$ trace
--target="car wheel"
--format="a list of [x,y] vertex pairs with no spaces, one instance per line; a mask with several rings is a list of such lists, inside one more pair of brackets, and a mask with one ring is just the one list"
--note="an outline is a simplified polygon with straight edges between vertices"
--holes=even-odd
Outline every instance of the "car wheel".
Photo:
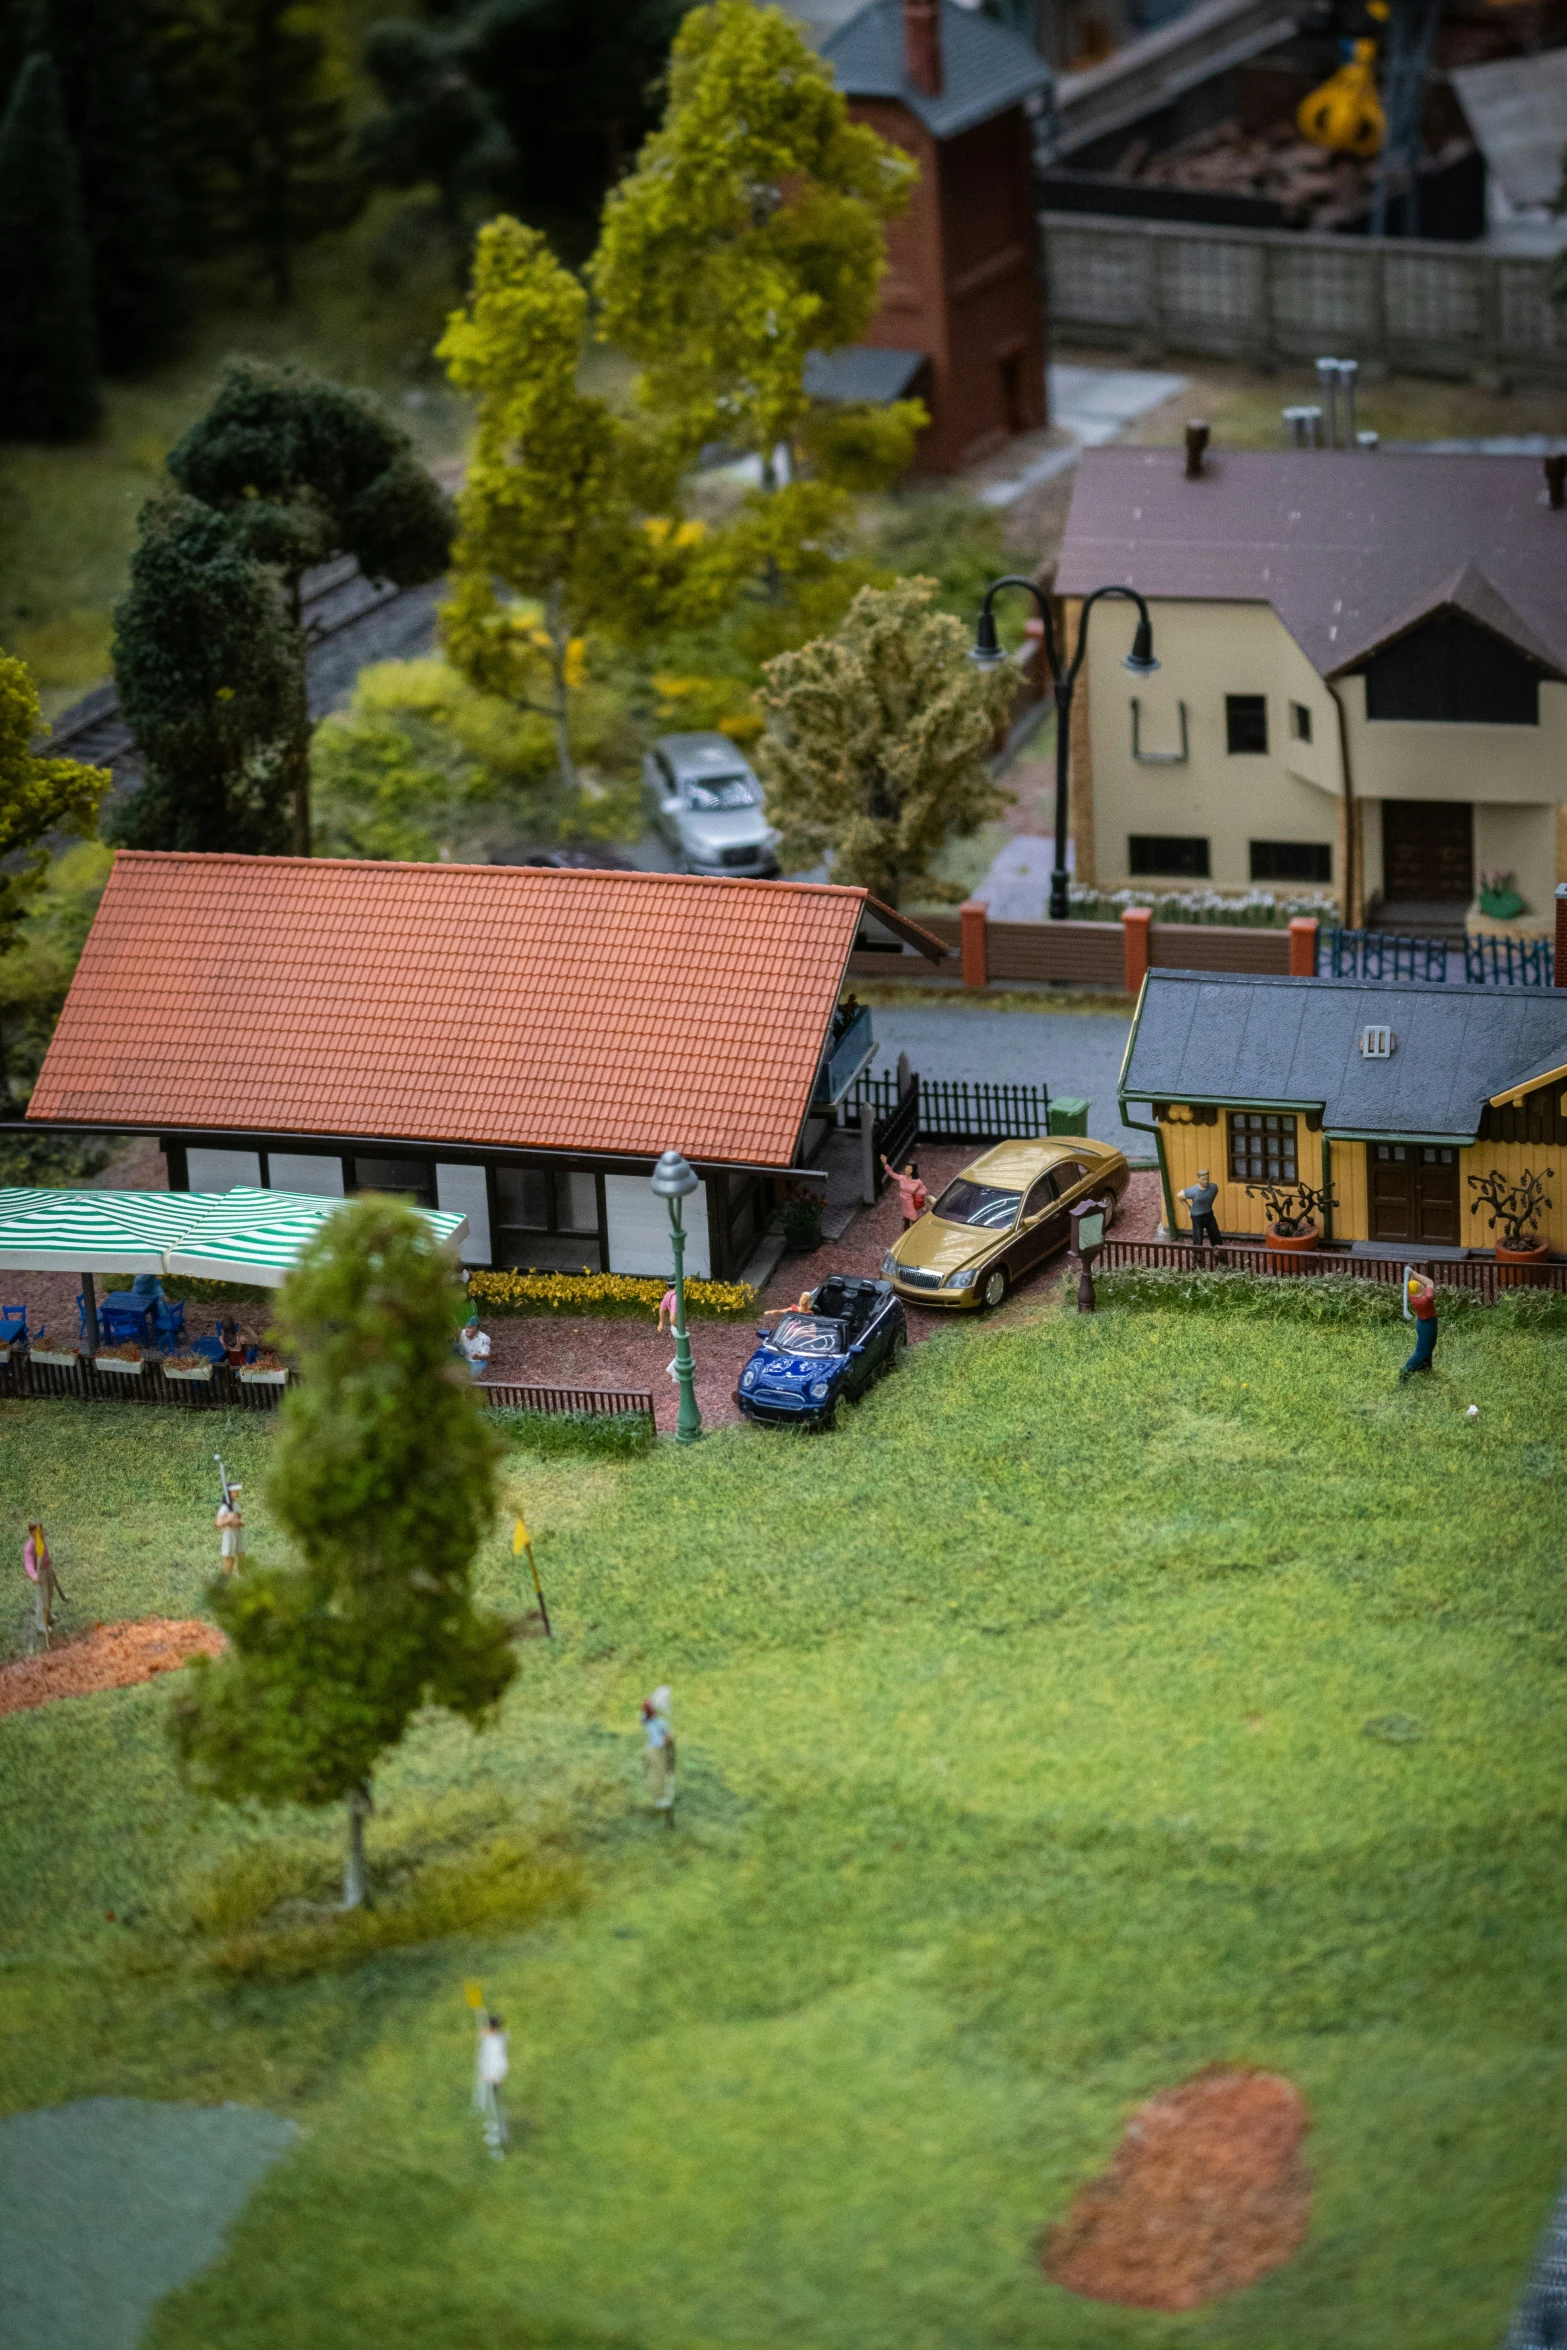
[[900,1330],[894,1334],[884,1365],[884,1373],[892,1373],[902,1367],[907,1351],[907,1336],[905,1331]]
[[1007,1293],[1007,1276],[1003,1267],[997,1265],[987,1275],[981,1288],[981,1303],[986,1310],[993,1310],[1001,1304]]
[[835,1397],[815,1418],[814,1425],[817,1430],[823,1432],[831,1432],[836,1426],[837,1412],[839,1399]]
[[1103,1221],[1103,1231],[1108,1233],[1114,1222],[1120,1202],[1118,1196],[1112,1192],[1107,1197]]

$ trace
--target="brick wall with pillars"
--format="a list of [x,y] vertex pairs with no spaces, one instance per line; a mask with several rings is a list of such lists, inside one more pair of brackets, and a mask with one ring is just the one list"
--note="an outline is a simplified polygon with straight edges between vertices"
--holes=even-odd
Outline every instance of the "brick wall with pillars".
[[1289,924],[1289,976],[1316,977],[1319,923],[1313,917],[1292,917]]
[[967,901],[960,906],[960,952],[963,984],[965,988],[984,989],[988,984],[987,905],[979,901]]
[[1151,908],[1127,908],[1122,915],[1125,990],[1130,994],[1137,994],[1149,969],[1151,944]]

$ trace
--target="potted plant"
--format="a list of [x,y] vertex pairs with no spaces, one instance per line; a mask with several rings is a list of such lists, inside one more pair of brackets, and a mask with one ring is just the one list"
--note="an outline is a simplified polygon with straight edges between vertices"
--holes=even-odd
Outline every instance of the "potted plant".
[[194,1383],[211,1381],[214,1366],[207,1358],[192,1352],[180,1352],[164,1358],[162,1368],[164,1377],[169,1380]]
[[66,1350],[55,1347],[47,1347],[34,1344],[30,1349],[30,1360],[33,1365],[66,1369],[74,1369],[78,1362],[78,1352],[74,1349]]
[[281,1358],[269,1350],[263,1349],[258,1352],[255,1361],[238,1368],[236,1375],[240,1381],[248,1384],[285,1385],[288,1377],[288,1370]]
[[1269,1215],[1264,1241],[1271,1251],[1300,1254],[1314,1251],[1319,1247],[1321,1235],[1313,1219],[1337,1204],[1328,1187],[1316,1188],[1303,1181],[1288,1187],[1268,1183],[1246,1186],[1247,1197],[1261,1196]]
[[1554,1204],[1544,1193],[1544,1184],[1555,1172],[1548,1168],[1537,1174],[1526,1169],[1512,1182],[1498,1168],[1466,1179],[1478,1196],[1471,1204],[1471,1214],[1477,1214],[1484,1205],[1492,1210],[1487,1222],[1494,1231],[1501,1226],[1493,1247],[1499,1282],[1506,1286],[1536,1283],[1550,1254],[1549,1241],[1536,1230],[1543,1213]]
[[124,1341],[110,1348],[100,1350],[94,1359],[98,1369],[120,1376],[141,1376],[144,1369],[144,1359],[141,1348],[133,1341]]

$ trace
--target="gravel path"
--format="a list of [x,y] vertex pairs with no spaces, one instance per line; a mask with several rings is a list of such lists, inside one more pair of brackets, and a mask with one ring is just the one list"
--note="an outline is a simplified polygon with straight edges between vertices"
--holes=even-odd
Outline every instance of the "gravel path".
[[155,2303],[209,2265],[222,2249],[224,2235],[267,2169],[286,2152],[297,2133],[294,2123],[265,2111],[232,2105],[211,2109],[122,2098],[99,2098],[0,2119],[0,2350],[134,2350]]

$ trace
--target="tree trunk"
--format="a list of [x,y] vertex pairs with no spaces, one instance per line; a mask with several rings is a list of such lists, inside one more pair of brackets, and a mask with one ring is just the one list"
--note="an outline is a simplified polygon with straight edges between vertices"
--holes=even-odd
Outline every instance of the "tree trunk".
[[284,759],[287,795],[292,809],[292,855],[309,857],[312,853],[310,787],[310,725],[302,612],[302,575],[291,574],[287,583],[290,619],[299,649],[299,673]]
[[347,1797],[348,1839],[345,1859],[342,1908],[348,1912],[367,1903],[364,1824],[373,1807],[369,1784],[364,1782]]

